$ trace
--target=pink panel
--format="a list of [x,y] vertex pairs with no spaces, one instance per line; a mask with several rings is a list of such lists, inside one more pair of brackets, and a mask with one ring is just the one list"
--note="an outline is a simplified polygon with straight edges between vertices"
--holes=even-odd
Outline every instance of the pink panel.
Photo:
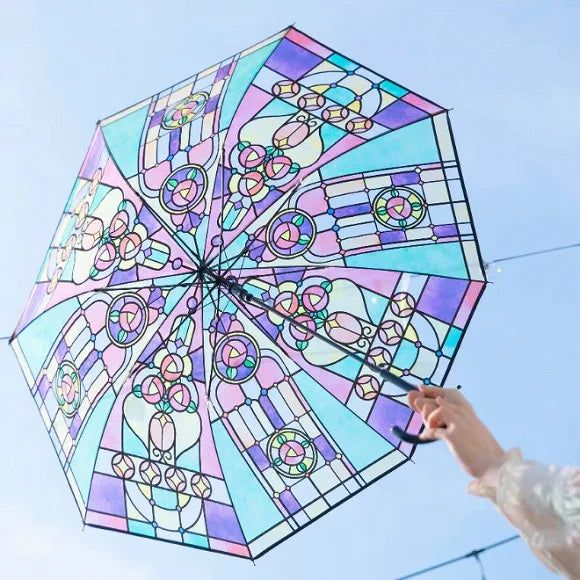
[[454,325],[460,328],[464,328],[478,298],[483,290],[484,284],[483,282],[471,282],[458,311],[455,318]]
[[290,40],[323,58],[326,58],[332,54],[332,51],[321,45],[312,39],[308,37],[299,31],[295,29],[291,28],[286,35],[286,38]]
[[248,548],[246,546],[226,541],[210,538],[209,541],[211,549],[213,549],[224,552],[240,556],[246,557],[250,557],[250,553]]
[[122,531],[128,531],[127,527],[127,523],[125,519],[117,516],[110,515],[89,511],[86,513],[85,524],[99,526]]
[[430,102],[413,93],[409,93],[401,99],[414,106],[415,106],[432,115],[440,113],[444,111],[443,109],[433,103]]

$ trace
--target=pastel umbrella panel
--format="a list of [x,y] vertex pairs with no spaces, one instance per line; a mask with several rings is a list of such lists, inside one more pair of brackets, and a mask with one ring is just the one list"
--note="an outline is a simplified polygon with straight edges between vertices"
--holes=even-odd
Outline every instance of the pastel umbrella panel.
[[[364,367],[362,357],[413,383],[443,384],[485,282],[446,110],[329,49],[292,27],[228,60],[100,122],[12,343],[86,524],[252,558],[264,552],[410,458],[414,448],[390,435],[393,424],[418,434],[421,425],[395,388]],[[243,288],[285,317],[249,303],[214,282],[210,274],[234,276]],[[358,360],[322,342],[321,334],[359,355]]]

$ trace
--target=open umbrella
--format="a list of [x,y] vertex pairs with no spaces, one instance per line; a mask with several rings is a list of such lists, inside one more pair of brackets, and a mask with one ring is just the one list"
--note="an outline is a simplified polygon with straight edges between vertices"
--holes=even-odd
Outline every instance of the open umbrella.
[[345,57],[292,27],[99,123],[26,308],[11,341],[86,524],[251,558],[255,558],[410,458],[414,447],[392,435],[391,428],[399,425],[412,435],[420,432],[420,420],[406,405],[398,386],[443,383],[485,282],[446,110]]

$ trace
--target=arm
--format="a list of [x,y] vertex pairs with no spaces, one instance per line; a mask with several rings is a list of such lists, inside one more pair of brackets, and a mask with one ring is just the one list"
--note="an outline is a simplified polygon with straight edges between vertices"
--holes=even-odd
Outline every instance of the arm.
[[471,406],[459,392],[449,390],[421,387],[419,392],[410,394],[409,403],[413,409],[422,413],[424,422],[427,428],[421,437],[443,439],[466,472],[478,479],[469,484],[471,493],[489,498],[503,515],[515,526],[540,560],[553,570],[570,578],[580,578],[580,468],[555,468],[522,459],[518,449],[505,453],[487,428],[477,416]]

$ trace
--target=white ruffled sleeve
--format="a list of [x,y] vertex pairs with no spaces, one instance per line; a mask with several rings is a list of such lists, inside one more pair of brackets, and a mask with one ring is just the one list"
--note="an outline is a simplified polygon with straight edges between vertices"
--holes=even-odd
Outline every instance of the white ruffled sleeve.
[[470,483],[469,493],[490,498],[501,512],[518,530],[541,561],[553,571],[568,579],[580,579],[580,467],[566,467],[560,468],[523,460],[519,449],[514,449],[505,454],[501,461],[490,469],[480,478]]

